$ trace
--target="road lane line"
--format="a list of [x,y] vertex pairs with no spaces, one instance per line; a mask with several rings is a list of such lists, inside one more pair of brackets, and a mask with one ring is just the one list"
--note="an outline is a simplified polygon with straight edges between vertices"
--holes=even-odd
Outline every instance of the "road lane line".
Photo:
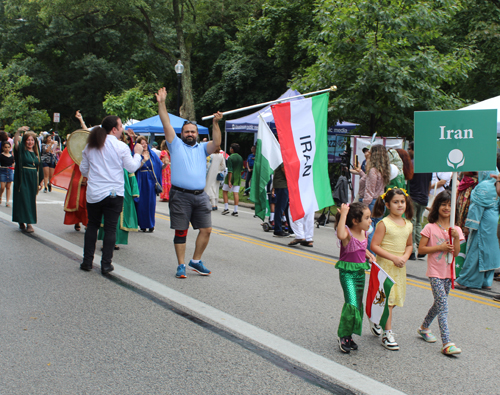
[[[268,242],[257,240],[249,236],[238,235],[238,234],[213,228],[212,233],[221,236],[270,249],[304,258],[313,260],[324,263],[335,265],[337,260],[331,258],[321,257],[317,255],[301,251],[294,248],[283,245],[278,246]],[[486,297],[479,296],[456,290],[451,290],[449,295],[462,299],[479,303],[485,305],[500,308],[500,303],[493,302]],[[429,283],[413,279],[407,278],[407,285],[409,285],[423,289],[431,290]],[[171,217],[161,214],[156,214],[156,217],[162,219],[169,221]]]
[[[111,275],[122,278],[159,295],[217,324],[270,349],[299,363],[307,366],[346,386],[368,394],[393,395],[402,395],[402,392],[313,352],[233,316],[189,296],[168,287],[158,282],[113,262],[115,269]],[[82,256],[83,252],[82,248],[35,226],[36,236],[44,238],[57,245],[75,254]],[[93,264],[100,268],[100,257],[97,253]],[[0,218],[10,221],[10,216],[0,212]]]

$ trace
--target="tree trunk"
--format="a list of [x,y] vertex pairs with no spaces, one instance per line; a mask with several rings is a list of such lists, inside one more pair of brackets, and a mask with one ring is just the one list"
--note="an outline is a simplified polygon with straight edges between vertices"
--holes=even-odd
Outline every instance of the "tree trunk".
[[190,66],[191,54],[191,49],[187,46],[182,26],[183,18],[183,12],[179,7],[179,0],[173,0],[173,9],[177,39],[180,55],[180,59],[184,66],[184,71],[182,75],[182,104],[180,110],[180,116],[189,120],[195,121],[195,112],[193,95]]
[[180,117],[193,121],[196,119],[195,114],[195,109],[193,95],[192,83],[190,67],[191,64],[190,61],[191,58],[189,53],[182,51],[182,45],[179,45],[181,52],[181,61],[184,66],[184,71],[182,75],[182,104],[180,108]]

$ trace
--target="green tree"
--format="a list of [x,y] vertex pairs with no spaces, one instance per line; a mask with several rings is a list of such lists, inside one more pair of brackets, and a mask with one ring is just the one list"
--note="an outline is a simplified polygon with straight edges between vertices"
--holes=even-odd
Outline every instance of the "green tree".
[[47,111],[37,109],[36,105],[40,100],[30,95],[23,95],[22,90],[31,84],[31,79],[25,75],[16,75],[10,67],[4,68],[0,65],[0,96],[2,100],[0,104],[0,118],[6,131],[10,132],[22,126],[26,125],[35,130],[39,130],[46,126],[50,121]]
[[143,33],[130,21],[118,21],[113,17],[90,15],[72,20],[59,15],[52,16],[48,23],[39,16],[39,10],[36,3],[22,10],[12,9],[6,14],[1,6],[4,2],[0,1],[0,61],[29,76],[33,83],[22,91],[40,99],[40,107],[49,111],[61,113],[61,128],[69,132],[79,127],[78,121],[74,118],[75,110],[81,110],[89,125],[99,124],[105,114],[102,104],[107,93],[115,95],[140,83],[152,92],[166,82],[163,72],[166,68],[164,58],[148,47]]
[[500,42],[498,38],[500,34],[500,1],[482,0],[461,0],[462,6],[446,29],[447,35],[450,40],[467,47],[475,54],[475,68],[469,72],[469,78],[451,89],[462,97],[468,100],[483,100],[500,95]]
[[[56,21],[65,21],[71,24],[83,25],[83,30],[90,36],[106,31],[114,30],[119,31],[123,25],[133,25],[132,31],[136,36],[140,33],[149,47],[164,58],[169,65],[168,69],[164,68],[175,80],[174,65],[180,58],[185,68],[182,77],[182,93],[183,103],[181,109],[181,115],[189,119],[195,119],[194,87],[192,82],[191,59],[193,49],[209,30],[219,27],[230,33],[236,21],[259,1],[229,0],[222,1],[216,0],[127,0],[86,0],[82,1],[68,0],[55,0],[48,2],[41,0],[5,0],[11,17],[36,18],[49,28]],[[214,50],[211,55],[214,62],[218,55]],[[201,75],[206,70],[200,70]]]
[[135,119],[142,120],[146,118],[149,118],[157,114],[157,106],[153,101],[149,93],[145,94],[138,86],[125,91],[121,95],[115,96],[110,94],[106,95],[106,98],[103,104],[103,106],[107,113],[115,115],[121,118],[124,124],[128,119]]
[[319,89],[335,84],[339,89],[331,98],[331,112],[334,117],[361,123],[362,133],[389,135],[411,136],[413,132],[413,111],[424,110],[455,109],[463,103],[457,97],[444,91],[444,87],[453,86],[465,80],[473,65],[470,51],[456,43],[448,48],[438,48],[444,28],[459,8],[447,1],[387,0],[345,2],[333,0],[322,0],[317,3],[315,19],[322,29],[314,40],[305,40],[300,44],[317,57],[317,61],[295,80],[296,86],[303,91]]
[[283,93],[289,86],[293,77],[304,68],[314,63],[315,57],[310,55],[307,49],[298,45],[303,41],[309,39],[317,29],[317,25],[314,20],[314,0],[268,0],[263,3],[260,11],[252,14],[239,25],[239,30],[234,39],[226,40],[226,49],[215,62],[208,79],[209,84],[202,99],[202,107],[215,103],[217,108],[223,108],[227,109],[245,106],[274,99]]

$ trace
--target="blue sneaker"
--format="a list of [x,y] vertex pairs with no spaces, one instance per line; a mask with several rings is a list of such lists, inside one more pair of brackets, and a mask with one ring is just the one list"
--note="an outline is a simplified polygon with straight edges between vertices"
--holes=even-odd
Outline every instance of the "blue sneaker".
[[206,268],[201,260],[200,261],[199,263],[195,263],[191,260],[189,264],[190,269],[200,274],[201,275],[207,276],[211,274],[211,271]]
[[182,265],[178,265],[176,276],[178,278],[186,278],[186,268],[185,264],[180,264]]

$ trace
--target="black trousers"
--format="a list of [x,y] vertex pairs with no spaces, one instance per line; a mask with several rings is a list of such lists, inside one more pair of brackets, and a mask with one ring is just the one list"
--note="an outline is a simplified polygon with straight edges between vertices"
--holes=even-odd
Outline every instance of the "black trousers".
[[104,228],[103,251],[101,261],[101,269],[108,267],[111,264],[116,240],[116,232],[119,216],[122,211],[124,198],[119,196],[115,197],[109,196],[97,203],[87,203],[88,221],[84,242],[84,250],[83,265],[92,267],[95,251],[98,231],[104,216]]
[[253,174],[253,167],[251,172],[247,170],[247,173],[245,183],[245,193],[250,193],[246,191],[249,189],[251,179]]

